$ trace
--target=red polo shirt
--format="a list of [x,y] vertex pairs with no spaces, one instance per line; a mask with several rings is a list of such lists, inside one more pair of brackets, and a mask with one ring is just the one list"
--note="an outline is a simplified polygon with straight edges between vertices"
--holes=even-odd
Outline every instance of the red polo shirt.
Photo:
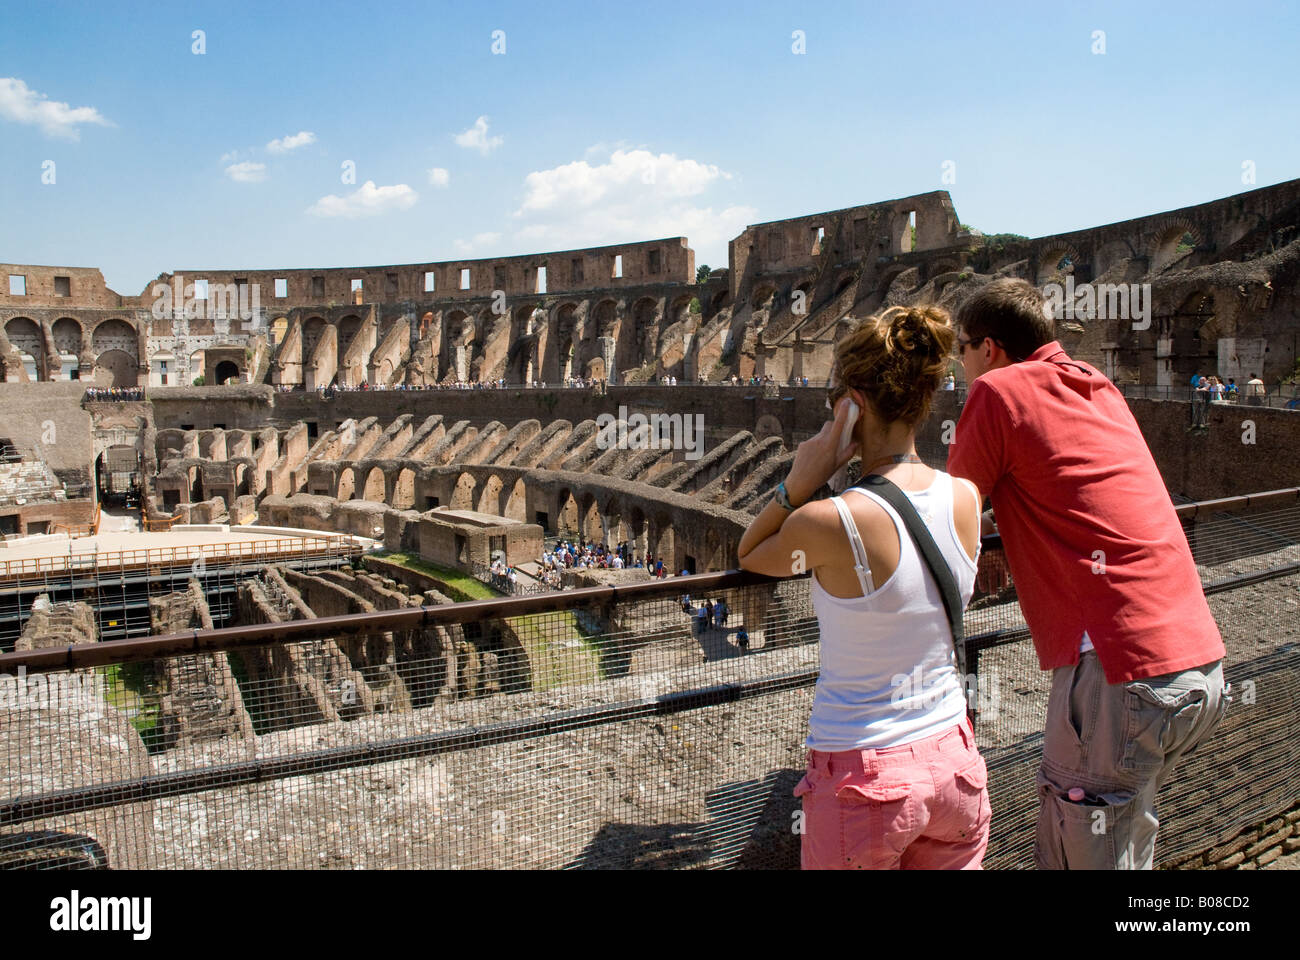
[[990,498],[1020,603],[1044,671],[1076,663],[1082,634],[1087,630],[1109,683],[1146,678],[1211,663],[1225,655],[1222,640],[1203,593],[1190,549],[1154,460],[1122,394],[1103,374],[1088,364],[1072,361],[1056,341],[1037,349],[1027,360],[985,373],[972,383],[948,457],[947,472],[971,480]]

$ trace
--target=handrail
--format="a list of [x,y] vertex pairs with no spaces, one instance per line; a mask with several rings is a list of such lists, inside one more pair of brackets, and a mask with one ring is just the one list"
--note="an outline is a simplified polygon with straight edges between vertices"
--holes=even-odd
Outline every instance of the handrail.
[[364,550],[351,536],[328,533],[319,537],[282,537],[274,539],[233,541],[100,552],[94,551],[0,561],[0,580],[62,572],[181,565],[203,558],[205,564],[234,560],[257,560],[280,559],[300,555],[345,552],[359,554]]
[[[272,642],[291,643],[354,634],[423,629],[433,626],[557,611],[585,605],[645,600],[678,594],[779,583],[788,580],[735,569],[631,584],[587,587],[563,591],[548,591],[530,596],[497,598],[442,605],[413,607],[268,624],[248,625],[157,636],[0,654],[0,673],[15,673],[20,665],[30,672],[84,668],[132,661],[243,648]],[[1174,509],[1181,518],[1250,507],[1300,502],[1300,486],[1240,496],[1186,504]],[[348,536],[332,535],[318,538],[299,538],[294,542],[348,543],[357,554],[362,548]],[[237,546],[236,556],[259,543],[280,543],[284,541],[244,542],[219,546]],[[999,535],[981,538],[984,550],[1000,547]],[[191,552],[195,546],[133,553]]]
[[628,585],[591,587],[522,597],[501,598],[324,617],[267,624],[245,625],[141,638],[42,648],[20,652],[0,653],[0,674],[16,672],[21,665],[27,673],[105,666],[109,664],[238,649],[272,642],[290,643],[355,634],[424,629],[433,626],[567,609],[580,605],[652,599],[679,593],[781,583],[785,579],[744,571],[732,570]]

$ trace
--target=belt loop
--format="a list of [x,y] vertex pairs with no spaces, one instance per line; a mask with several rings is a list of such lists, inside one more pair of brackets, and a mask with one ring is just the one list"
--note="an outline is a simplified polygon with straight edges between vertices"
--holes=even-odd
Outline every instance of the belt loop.
[[875,772],[877,767],[877,751],[873,748],[860,751],[861,772],[864,774],[870,774]]
[[971,749],[975,749],[975,738],[972,724],[969,715],[965,715],[960,725],[961,735],[965,746]]

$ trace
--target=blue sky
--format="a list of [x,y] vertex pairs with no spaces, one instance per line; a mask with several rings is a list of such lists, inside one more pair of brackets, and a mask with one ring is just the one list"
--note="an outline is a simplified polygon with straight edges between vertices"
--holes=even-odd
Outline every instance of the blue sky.
[[[1253,162],[1257,187],[1300,176],[1300,95],[1295,80],[1300,13],[1289,3],[1070,4],[884,3],[359,3],[5,3],[0,12],[0,119],[0,261],[100,267],[114,290],[135,295],[160,271],[191,268],[350,266],[507,255],[686,234],[701,264],[726,265],[726,242],[746,225],[939,189],[949,189],[963,223],[1035,236],[1111,222],[1244,191],[1242,163]],[[505,54],[492,53],[494,30],[504,31]],[[355,183],[342,183],[344,161],[355,163]],[[205,53],[194,54],[194,30],[204,30]],[[1092,53],[1097,30],[1104,31],[1105,53]],[[55,183],[41,182],[52,159]],[[792,51],[800,29],[806,53]]]

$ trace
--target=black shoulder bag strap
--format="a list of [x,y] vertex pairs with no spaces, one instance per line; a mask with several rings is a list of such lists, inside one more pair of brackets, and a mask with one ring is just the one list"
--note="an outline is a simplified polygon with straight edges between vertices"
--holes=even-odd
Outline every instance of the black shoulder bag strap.
[[868,487],[892,506],[901,518],[940,591],[951,630],[960,680],[967,703],[967,712],[974,723],[974,704],[968,680],[963,618],[963,605],[957,583],[946,561],[929,531],[909,499],[901,489],[881,475],[873,474],[859,481],[859,486]]

